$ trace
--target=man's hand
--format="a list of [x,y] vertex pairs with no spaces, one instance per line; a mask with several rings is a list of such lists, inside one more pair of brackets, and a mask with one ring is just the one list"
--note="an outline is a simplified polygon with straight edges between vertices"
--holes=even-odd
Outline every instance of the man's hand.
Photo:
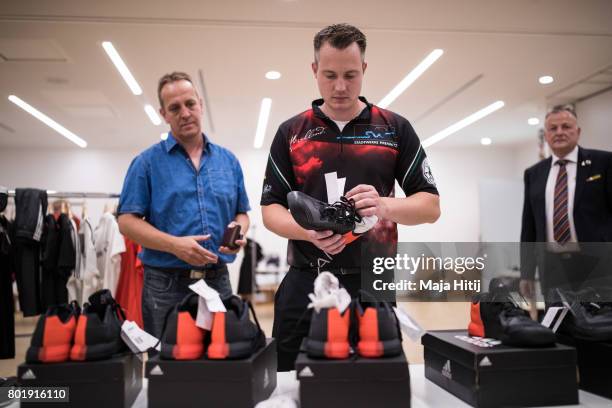
[[519,288],[520,292],[525,298],[527,300],[531,303],[534,300],[535,296],[535,284],[534,280],[525,279],[521,279],[519,283]]
[[323,251],[332,255],[338,254],[345,248],[346,244],[343,236],[338,234],[333,234],[333,232],[329,230],[321,231],[307,230],[308,241]]
[[173,248],[172,253],[180,259],[193,266],[202,266],[211,263],[217,263],[218,259],[217,255],[203,248],[198,242],[204,241],[209,239],[211,235],[199,235],[195,236],[175,237],[173,244]]
[[359,215],[363,217],[375,215],[380,218],[384,218],[383,214],[384,210],[383,205],[383,201],[375,188],[371,185],[360,184],[349,191],[344,195],[348,199],[353,199],[355,203],[355,207]]
[[[234,255],[238,253],[247,243],[247,239],[243,236],[243,238],[234,240],[236,245],[237,243],[238,247],[238,248],[234,249],[230,249],[229,247],[224,246],[220,246],[218,251],[224,254]],[[226,228],[230,228],[235,226],[239,224],[234,221],[227,225],[229,226]]]

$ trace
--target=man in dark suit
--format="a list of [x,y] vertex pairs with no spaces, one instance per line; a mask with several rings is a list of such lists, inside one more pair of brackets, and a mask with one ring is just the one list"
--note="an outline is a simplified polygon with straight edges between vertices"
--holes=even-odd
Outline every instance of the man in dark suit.
[[[539,162],[525,171],[524,178],[525,188],[521,238],[521,276],[520,289],[522,294],[529,299],[533,299],[535,292],[535,271],[537,265],[543,294],[547,295],[548,289],[560,287],[578,290],[590,274],[602,264],[599,255],[585,249],[594,246],[597,252],[601,252],[602,244],[579,244],[590,243],[612,242],[612,152],[585,149],[577,145],[582,130],[578,127],[576,113],[568,106],[554,107],[545,117],[545,139],[552,152],[552,156]],[[528,244],[536,242],[544,244]]]

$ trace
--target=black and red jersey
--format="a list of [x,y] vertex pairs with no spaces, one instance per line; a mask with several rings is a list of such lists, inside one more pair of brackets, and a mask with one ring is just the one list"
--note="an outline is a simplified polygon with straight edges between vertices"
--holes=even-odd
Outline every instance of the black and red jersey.
[[[360,184],[367,184],[375,187],[380,196],[393,197],[396,179],[407,196],[420,192],[438,193],[425,153],[414,130],[408,121],[399,115],[371,104],[365,98],[359,97],[367,105],[359,116],[350,121],[341,132],[336,123],[321,111],[322,99],[313,101],[312,108],[286,121],[280,125],[272,143],[266,171],[261,200],[261,206],[277,203],[287,207],[287,193],[294,190],[300,191],[322,201],[328,202],[325,174],[336,172],[338,180],[345,178],[343,194]],[[352,268],[361,266],[362,247],[394,256],[397,245],[397,223],[380,219],[377,225],[350,244],[340,253],[330,257],[309,242],[290,240],[288,248],[288,263],[297,267],[314,267],[323,265],[328,268]]]

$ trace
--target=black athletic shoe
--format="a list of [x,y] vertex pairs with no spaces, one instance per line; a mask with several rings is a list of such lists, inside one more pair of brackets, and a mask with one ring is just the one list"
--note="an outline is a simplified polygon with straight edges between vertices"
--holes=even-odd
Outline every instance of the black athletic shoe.
[[106,359],[127,350],[127,347],[121,338],[121,326],[125,318],[123,312],[112,296],[109,290],[103,289],[89,296],[89,302],[84,305],[78,320],[75,333],[74,343],[70,352],[70,359],[76,361],[88,361]]
[[319,231],[326,230],[330,230],[338,234],[344,234],[353,231],[355,224],[361,221],[361,217],[357,213],[353,200],[348,199],[341,197],[340,201],[330,204],[323,202],[298,191],[293,191],[287,194],[288,203],[291,214],[299,225],[308,230],[314,230]]
[[349,357],[350,352],[349,333],[351,322],[351,309],[347,308],[342,314],[337,307],[331,308],[324,308],[318,311],[313,310],[308,335],[305,341],[305,346],[308,356],[312,358],[345,359]]
[[553,306],[562,306],[565,304],[569,305],[569,311],[557,331],[561,334],[564,334],[574,338],[596,342],[612,340],[612,302],[604,302],[600,301],[601,298],[594,289],[589,288],[577,293],[554,288],[549,297]]
[[160,355],[162,359],[175,360],[191,360],[200,358],[204,354],[205,344],[205,337],[206,331],[196,325],[199,297],[196,293],[192,293],[187,296],[170,311],[167,317],[161,339],[161,351]]
[[388,357],[400,355],[402,351],[402,339],[398,321],[394,312],[387,302],[379,301],[366,292],[359,292],[372,298],[372,302],[365,304],[359,301],[359,297],[353,301],[354,305],[357,326],[356,331],[358,335],[356,342],[356,349],[358,354],[363,357],[372,358]]
[[69,358],[78,318],[80,313],[80,308],[76,302],[71,302],[73,303],[50,306],[45,314],[40,316],[31,339],[31,344],[26,353],[26,362],[31,363],[50,363],[67,361]]
[[482,293],[475,295],[471,305],[471,320],[468,327],[468,332],[470,336],[499,339],[505,345],[521,347],[536,347],[551,346],[555,344],[556,338],[553,331],[530,318],[528,313],[519,307],[512,298],[507,288],[494,279],[491,282],[488,293]]
[[[214,312],[211,333],[211,342],[206,353],[209,359],[233,359],[246,358],[252,355],[259,349],[265,346],[265,335],[261,329],[253,308],[250,302],[244,301],[237,296],[233,296],[223,302],[227,310],[226,312]],[[254,322],[249,319],[249,309],[252,311]]]

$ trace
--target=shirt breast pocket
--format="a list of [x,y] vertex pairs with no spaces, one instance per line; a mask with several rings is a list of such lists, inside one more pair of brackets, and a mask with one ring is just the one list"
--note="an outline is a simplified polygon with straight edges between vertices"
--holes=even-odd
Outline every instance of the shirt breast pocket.
[[212,169],[209,170],[210,182],[212,191],[216,198],[223,200],[232,201],[236,198],[236,180],[231,170]]

